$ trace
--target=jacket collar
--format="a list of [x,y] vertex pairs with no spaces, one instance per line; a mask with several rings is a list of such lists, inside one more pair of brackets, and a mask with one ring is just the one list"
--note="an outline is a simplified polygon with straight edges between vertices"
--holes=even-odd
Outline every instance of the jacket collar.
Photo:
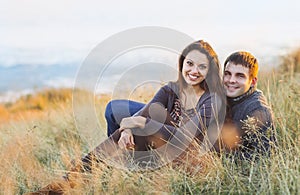
[[243,101],[253,93],[256,89],[256,87],[250,87],[248,91],[245,93],[237,97],[232,98],[228,97],[227,98],[227,103],[229,106],[233,106]]

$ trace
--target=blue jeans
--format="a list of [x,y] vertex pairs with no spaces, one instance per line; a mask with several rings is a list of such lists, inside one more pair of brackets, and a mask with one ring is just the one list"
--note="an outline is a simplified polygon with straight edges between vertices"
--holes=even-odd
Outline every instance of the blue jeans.
[[107,123],[107,133],[108,137],[113,134],[116,130],[120,128],[120,123],[123,118],[130,117],[132,116],[146,105],[142,103],[129,100],[112,100],[107,104],[105,112],[105,116]]

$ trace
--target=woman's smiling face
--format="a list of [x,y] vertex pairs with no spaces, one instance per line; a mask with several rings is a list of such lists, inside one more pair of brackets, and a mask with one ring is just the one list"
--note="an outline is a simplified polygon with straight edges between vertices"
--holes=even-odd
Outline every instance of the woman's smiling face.
[[205,79],[209,69],[209,61],[206,55],[197,50],[191,50],[186,56],[183,62],[182,73],[182,75],[186,83],[189,85],[195,86],[198,85]]

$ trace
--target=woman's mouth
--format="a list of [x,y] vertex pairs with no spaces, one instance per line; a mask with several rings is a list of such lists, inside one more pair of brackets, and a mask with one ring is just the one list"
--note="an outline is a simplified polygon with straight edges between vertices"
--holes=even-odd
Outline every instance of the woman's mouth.
[[188,74],[189,79],[192,81],[196,81],[200,76],[196,75]]

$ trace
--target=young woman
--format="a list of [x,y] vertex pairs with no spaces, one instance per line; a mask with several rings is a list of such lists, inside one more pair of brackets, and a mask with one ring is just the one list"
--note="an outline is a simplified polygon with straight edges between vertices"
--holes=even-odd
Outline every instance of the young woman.
[[[169,161],[179,156],[188,146],[192,140],[202,141],[209,125],[214,126],[214,134],[217,134],[217,123],[222,120],[222,116],[216,116],[225,109],[224,99],[225,95],[221,80],[219,60],[215,52],[209,44],[203,40],[199,40],[188,45],[182,52],[179,58],[178,67],[178,78],[176,82],[170,82],[159,90],[151,101],[146,105],[141,103],[128,100],[112,100],[107,106],[105,114],[109,138],[82,159],[84,170],[91,170],[91,166],[93,159],[109,158],[112,159],[120,148],[132,149],[137,163],[145,162],[149,166],[149,161],[153,160],[153,150],[165,161]],[[148,153],[143,151],[150,151]]]
[[[204,135],[210,133],[209,125],[215,127],[212,129],[217,129],[217,123],[223,117],[218,117],[217,114],[221,109],[225,109],[223,88],[221,81],[219,60],[215,52],[207,42],[202,40],[191,43],[183,50],[179,58],[178,67],[178,78],[176,82],[170,82],[159,90],[151,101],[145,105],[140,103],[127,100],[113,100],[108,104],[105,115],[108,123],[108,138],[82,159],[80,163],[71,171],[91,171],[94,164],[108,160],[112,163],[121,158],[116,164],[120,164],[124,159],[124,155],[120,155],[120,151],[127,151],[138,165],[142,167],[162,165],[162,162],[170,162],[174,160],[184,153],[184,152],[195,139],[199,143],[203,143]],[[62,187],[61,182],[49,185],[40,191],[60,191],[56,188]],[[65,182],[73,183],[67,176]],[[121,150],[125,148],[129,150]]]

